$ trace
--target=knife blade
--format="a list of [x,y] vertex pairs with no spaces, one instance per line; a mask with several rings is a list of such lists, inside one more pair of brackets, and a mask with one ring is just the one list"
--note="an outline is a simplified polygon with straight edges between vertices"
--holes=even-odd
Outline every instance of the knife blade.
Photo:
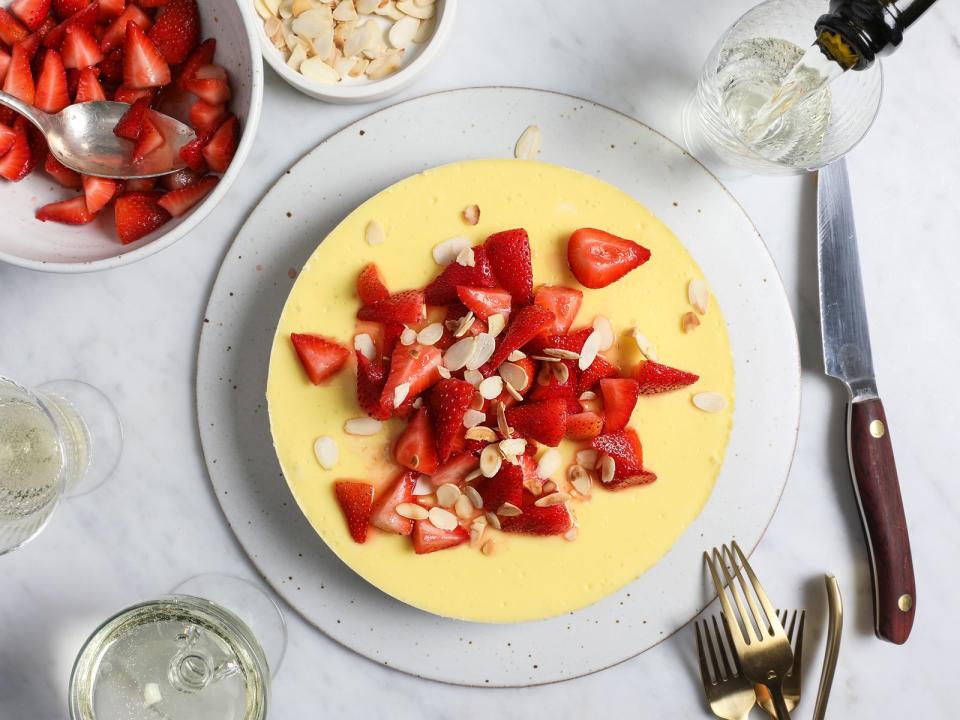
[[821,320],[825,374],[842,381],[849,389],[847,412],[847,441],[850,470],[870,559],[873,584],[875,631],[878,637],[899,644],[907,642],[915,616],[916,592],[908,532],[888,424],[876,385],[859,261],[855,226],[845,160],[841,159],[818,171],[818,256]]

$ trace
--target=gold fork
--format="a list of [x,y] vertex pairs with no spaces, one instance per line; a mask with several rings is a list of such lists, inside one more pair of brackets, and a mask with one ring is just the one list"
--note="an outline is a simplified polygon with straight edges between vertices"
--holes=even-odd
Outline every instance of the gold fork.
[[[753,684],[741,673],[736,654],[732,652],[733,643],[729,639],[729,633],[725,641],[716,616],[711,616],[713,628],[712,641],[710,629],[706,618],[694,624],[701,677],[707,701],[713,714],[722,720],[746,720],[757,700]],[[707,653],[709,655],[712,677],[707,661]],[[732,653],[733,659],[732,665],[729,658]],[[703,626],[702,634],[700,627],[701,622]]]
[[[788,611],[784,610],[777,613],[793,648],[794,657],[792,666],[783,679],[783,691],[785,703],[790,712],[799,704],[801,690],[802,658],[805,615],[805,610],[799,611],[799,624],[797,610],[790,615]],[[757,702],[772,718],[776,718],[775,709],[770,695],[765,686],[761,685],[756,685]]]
[[[714,548],[711,556],[704,552],[704,559],[709,568],[743,674],[752,682],[764,685],[770,691],[777,720],[791,720],[782,691],[783,679],[793,664],[793,651],[782,625],[758,579],[736,541],[730,547]],[[756,597],[751,593],[740,569],[740,564],[749,579]],[[731,569],[739,584],[743,599],[731,575]],[[737,609],[736,615],[725,588],[732,597]]]

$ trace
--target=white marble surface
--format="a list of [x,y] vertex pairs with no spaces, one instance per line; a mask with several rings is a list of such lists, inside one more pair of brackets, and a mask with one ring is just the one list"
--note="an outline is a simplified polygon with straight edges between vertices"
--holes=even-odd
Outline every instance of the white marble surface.
[[[960,350],[960,327],[952,298],[960,252],[956,239],[960,220],[960,145],[955,141],[960,95],[939,95],[960,73],[960,8],[942,2],[911,32],[904,49],[887,64],[887,93],[879,120],[850,160],[877,369],[897,452],[918,577],[918,614],[911,641],[903,648],[881,643],[872,637],[867,565],[847,475],[842,435],[842,390],[821,375],[815,275],[814,186],[811,178],[748,179],[729,186],[755,220],[781,269],[798,321],[804,366],[804,405],[798,454],[783,503],[754,559],[772,595],[785,605],[805,605],[811,612],[807,690],[797,717],[809,716],[823,634],[822,572],[838,574],[849,611],[831,717],[946,717],[950,711],[956,632],[951,616],[960,581],[946,571],[960,549],[956,471],[957,406],[948,372]],[[264,118],[246,173],[199,231],[160,255],[105,275],[51,276],[0,266],[0,371],[30,384],[61,376],[87,379],[113,396],[126,424],[126,449],[116,477],[96,492],[67,502],[38,540],[0,560],[0,720],[52,720],[65,717],[68,669],[82,639],[98,621],[127,603],[163,592],[190,575],[206,571],[254,574],[224,522],[206,481],[195,424],[193,378],[202,310],[220,259],[249,209],[283,170],[332,131],[380,106],[337,108],[302,97],[269,72]],[[597,4],[489,0],[463,3],[451,45],[436,67],[403,97],[460,86],[510,83],[579,94],[628,113],[677,138],[679,109],[713,40],[750,0],[663,2],[620,0]],[[429,683],[376,666],[330,641],[288,611],[290,638],[287,656],[273,687],[273,718],[466,717],[707,717],[695,676],[689,631],[616,668],[565,684],[514,691],[465,689]]]

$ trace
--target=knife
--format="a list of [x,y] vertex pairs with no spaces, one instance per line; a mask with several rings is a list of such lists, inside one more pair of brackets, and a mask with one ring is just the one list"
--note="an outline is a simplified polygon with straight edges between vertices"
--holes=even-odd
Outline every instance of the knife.
[[876,385],[862,285],[851,199],[845,161],[841,159],[818,171],[818,257],[822,338],[826,374],[844,382],[850,393],[847,410],[847,439],[850,470],[870,558],[873,584],[875,631],[879,638],[898,644],[906,642],[913,624],[916,602],[915,584],[908,533],[888,424]]

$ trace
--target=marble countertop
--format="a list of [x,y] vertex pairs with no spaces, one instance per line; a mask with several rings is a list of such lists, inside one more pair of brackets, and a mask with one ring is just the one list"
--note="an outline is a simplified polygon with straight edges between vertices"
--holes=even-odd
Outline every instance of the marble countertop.
[[[960,349],[960,325],[952,296],[960,255],[956,229],[960,226],[960,145],[955,140],[960,94],[941,94],[960,74],[960,7],[941,2],[911,31],[904,48],[887,63],[885,104],[871,133],[849,158],[876,365],[896,449],[919,586],[918,612],[912,638],[903,648],[873,638],[868,566],[847,471],[843,434],[844,390],[822,375],[816,283],[815,184],[812,177],[744,179],[727,184],[758,225],[779,267],[797,319],[803,363],[803,412],[798,452],[782,504],[754,558],[772,596],[810,611],[806,695],[797,716],[809,716],[824,639],[823,572],[838,575],[847,609],[846,634],[830,707],[832,717],[946,717],[951,710],[952,608],[960,586],[944,561],[960,553],[960,487],[956,482],[956,441],[960,415],[947,373]],[[196,427],[194,396],[195,357],[203,310],[221,258],[250,209],[286,167],[336,129],[392,102],[337,108],[301,96],[268,70],[263,119],[246,171],[223,204],[189,237],[154,258],[106,274],[48,275],[0,265],[0,371],[30,385],[61,377],[85,379],[111,394],[125,423],[126,445],[116,476],[94,493],[66,501],[37,540],[0,561],[0,719],[65,719],[69,668],[84,637],[98,622],[126,604],[163,593],[187,577],[209,570],[255,577],[209,490]],[[608,104],[678,139],[680,108],[712,43],[751,0],[660,2],[633,0],[581,3],[487,1],[462,3],[450,47],[422,81],[397,99],[460,86],[507,84],[558,90]],[[326,638],[287,608],[290,636],[286,658],[273,686],[273,718],[463,717],[708,717],[697,682],[691,634],[686,630],[641,656],[601,673],[561,684],[522,690],[467,689],[427,682],[375,665]]]

